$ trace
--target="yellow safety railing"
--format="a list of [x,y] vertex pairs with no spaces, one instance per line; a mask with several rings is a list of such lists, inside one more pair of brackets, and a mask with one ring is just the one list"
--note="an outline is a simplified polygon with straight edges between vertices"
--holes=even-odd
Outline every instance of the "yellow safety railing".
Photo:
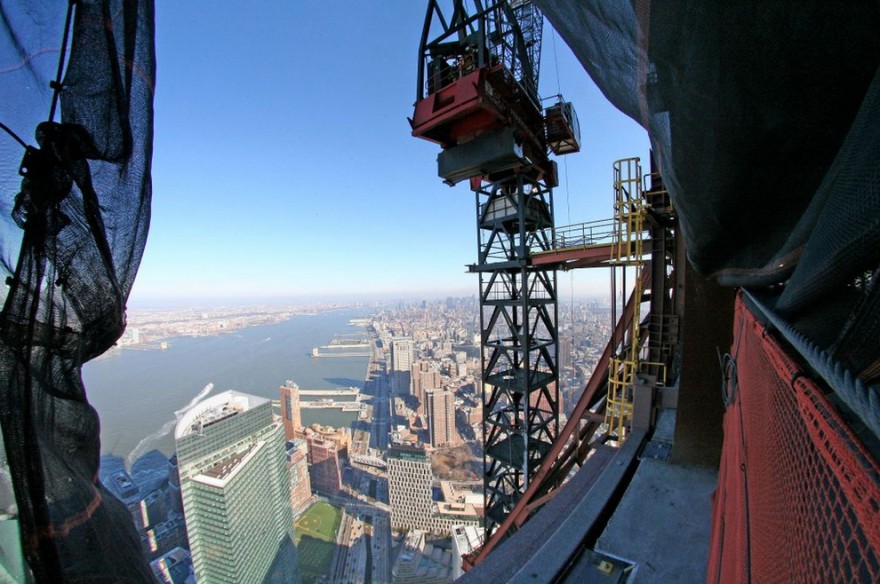
[[614,163],[614,183],[615,239],[610,260],[613,267],[611,277],[616,278],[615,270],[634,266],[636,273],[633,293],[636,300],[628,339],[624,338],[624,348],[621,354],[614,356],[610,359],[605,421],[609,435],[616,435],[618,440],[624,440],[632,419],[632,389],[636,375],[640,371],[639,352],[640,300],[643,294],[642,285],[642,271],[644,264],[645,203],[643,194],[641,170],[638,158],[621,159]]
[[658,372],[657,381],[660,385],[665,386],[667,382],[667,366],[664,362],[646,361],[639,361],[639,367],[640,373],[649,373],[653,374],[653,370]]
[[671,207],[668,190],[663,185],[660,173],[655,172],[643,175],[642,190],[644,194],[645,204],[646,208],[661,210]]
[[645,227],[645,205],[642,184],[641,170],[638,157],[615,161],[614,166],[614,200],[615,242],[612,252],[611,263],[618,265],[632,265],[639,266],[643,264],[642,258]]

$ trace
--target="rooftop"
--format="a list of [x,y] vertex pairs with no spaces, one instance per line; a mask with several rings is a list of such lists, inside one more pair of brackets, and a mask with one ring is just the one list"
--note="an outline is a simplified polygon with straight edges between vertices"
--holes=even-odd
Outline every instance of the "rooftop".
[[246,450],[236,453],[229,457],[220,461],[194,478],[195,481],[214,487],[223,488],[247,464],[260,449],[265,442],[261,441],[251,446]]
[[179,419],[175,432],[175,439],[178,440],[187,435],[200,432],[205,428],[238,414],[269,402],[271,400],[231,390],[226,391],[204,400],[186,411]]
[[476,517],[480,517],[480,514],[474,506],[474,505],[467,503],[443,502],[436,502],[438,514],[448,516],[458,516],[464,519],[468,519]]
[[387,453],[388,458],[406,459],[411,460],[423,461],[427,459],[426,451],[423,447],[399,443],[394,443]]

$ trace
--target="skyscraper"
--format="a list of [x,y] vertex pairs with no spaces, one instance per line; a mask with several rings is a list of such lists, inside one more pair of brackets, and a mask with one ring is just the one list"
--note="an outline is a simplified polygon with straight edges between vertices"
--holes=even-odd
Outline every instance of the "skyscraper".
[[423,448],[401,445],[396,445],[387,452],[389,499],[391,510],[391,525],[393,529],[400,530],[420,529],[428,530],[430,526],[430,519],[433,514],[432,509],[431,490],[433,478],[431,464]]
[[566,335],[564,336],[560,336],[559,343],[559,368],[568,368],[572,367],[572,339],[570,335]]
[[426,391],[426,409],[430,444],[436,448],[450,445],[454,442],[455,432],[454,403],[454,396],[452,392],[444,389]]
[[412,372],[411,371],[414,355],[413,340],[409,337],[394,337],[391,344],[392,368],[393,368],[392,379],[392,389],[395,394],[402,395],[410,393]]
[[443,382],[443,376],[429,360],[417,360],[412,364],[411,371],[411,392],[418,400],[423,412],[427,406],[425,392],[429,390],[440,389]]
[[302,428],[299,394],[299,386],[292,381],[288,381],[279,389],[280,395],[281,413],[284,430],[285,440],[292,440],[296,438],[297,434]]
[[289,485],[282,425],[273,418],[271,400],[233,391],[226,391],[203,401],[188,411],[178,422],[175,434],[182,497],[196,580],[201,584],[252,582],[296,582],[300,581],[294,544]]
[[411,394],[416,397],[422,410],[424,410],[424,390],[421,377],[421,368],[424,361],[416,361],[411,368]]
[[394,337],[392,340],[392,357],[393,369],[396,371],[410,371],[413,360],[413,342],[411,337]]
[[397,530],[420,530],[446,536],[450,534],[455,526],[464,525],[480,525],[480,519],[472,504],[451,502],[434,503],[432,496],[432,487],[434,479],[430,460],[422,447],[396,444],[389,450],[387,454],[389,499],[391,510],[391,527]]

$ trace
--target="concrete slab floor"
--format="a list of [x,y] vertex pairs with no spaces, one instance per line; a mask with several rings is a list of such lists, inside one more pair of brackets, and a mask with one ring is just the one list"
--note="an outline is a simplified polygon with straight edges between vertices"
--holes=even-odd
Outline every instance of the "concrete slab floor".
[[597,551],[629,560],[637,565],[632,582],[639,584],[697,583],[705,581],[711,522],[711,495],[716,485],[717,472],[674,465],[649,458],[643,458],[629,487],[595,547]]
[[676,417],[676,410],[667,408],[661,409],[657,416],[656,425],[651,439],[654,441],[670,443],[673,443]]

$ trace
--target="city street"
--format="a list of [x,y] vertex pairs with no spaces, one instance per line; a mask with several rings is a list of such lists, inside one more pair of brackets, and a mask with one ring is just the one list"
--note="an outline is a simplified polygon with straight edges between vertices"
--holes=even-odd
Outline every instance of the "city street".
[[388,447],[391,420],[390,411],[390,385],[385,372],[385,353],[374,337],[370,363],[363,393],[368,396],[367,417],[369,424],[369,432],[362,428],[355,428],[350,458],[353,463],[344,472],[344,493],[329,498],[330,502],[344,510],[337,538],[337,546],[330,573],[331,581],[349,584],[360,584],[364,582],[387,584],[391,583],[391,535],[387,477],[381,468],[359,463],[357,459],[370,461],[381,456]]
[[[337,538],[337,546],[330,573],[332,583],[358,584],[368,582],[386,584],[391,583],[391,565],[390,561],[391,541],[390,516],[388,509],[381,509],[372,504],[338,496],[329,498],[332,503],[344,509],[343,515]],[[372,564],[369,577],[365,579],[368,562]]]

